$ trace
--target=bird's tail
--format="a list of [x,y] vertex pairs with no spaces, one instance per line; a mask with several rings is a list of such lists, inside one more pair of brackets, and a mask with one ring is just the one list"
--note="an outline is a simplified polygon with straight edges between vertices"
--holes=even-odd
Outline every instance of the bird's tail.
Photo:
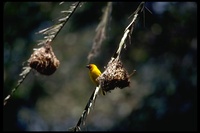
[[104,95],[106,95],[106,90],[105,92],[102,88],[101,90],[101,94]]

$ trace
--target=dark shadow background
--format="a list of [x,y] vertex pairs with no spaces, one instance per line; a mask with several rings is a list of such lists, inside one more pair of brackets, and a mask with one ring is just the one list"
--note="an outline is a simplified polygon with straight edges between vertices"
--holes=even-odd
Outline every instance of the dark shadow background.
[[[89,114],[85,125],[81,130],[94,131],[197,131],[197,3],[193,2],[147,2],[146,6],[153,14],[149,13],[146,9],[145,14],[140,14],[132,34],[132,44],[122,51],[121,59],[129,73],[134,69],[138,71],[131,78],[131,86],[123,89],[116,89],[107,95],[98,97],[94,108]],[[75,13],[67,23],[54,41],[52,45],[55,54],[61,63],[57,71],[52,76],[43,76],[34,71],[30,73],[11,99],[3,109],[3,131],[66,131],[77,123],[80,116],[93,90],[94,86],[91,82],[88,76],[88,71],[85,67],[87,64],[87,56],[92,46],[96,28],[101,19],[102,11],[107,2],[85,2]],[[29,59],[33,51],[33,48],[38,48],[37,41],[43,37],[35,33],[47,27],[52,25],[59,16],[60,11],[69,9],[70,3],[65,3],[59,6],[59,3],[43,2],[4,2],[3,21],[4,61],[4,80],[3,97],[5,98],[15,86],[20,78],[19,75],[22,70],[22,63]],[[90,62],[97,64],[102,72],[117,47],[123,35],[124,30],[132,20],[129,17],[135,10],[139,3],[135,2],[114,2],[112,11],[110,24],[107,32],[106,39],[102,44],[100,54]]]

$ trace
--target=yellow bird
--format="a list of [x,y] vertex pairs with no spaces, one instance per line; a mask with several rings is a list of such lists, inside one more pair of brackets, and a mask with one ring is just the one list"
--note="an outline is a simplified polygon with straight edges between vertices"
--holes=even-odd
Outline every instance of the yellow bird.
[[[98,86],[99,86],[99,82],[96,80],[101,74],[101,72],[95,64],[90,64],[86,66],[89,70],[89,74],[90,78],[95,85]],[[102,94],[105,95],[106,93],[107,92],[101,89]]]

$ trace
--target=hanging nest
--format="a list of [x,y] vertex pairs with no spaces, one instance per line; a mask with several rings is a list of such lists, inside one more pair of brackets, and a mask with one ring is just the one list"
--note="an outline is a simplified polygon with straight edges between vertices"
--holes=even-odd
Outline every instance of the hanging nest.
[[122,89],[126,87],[130,86],[130,77],[128,73],[124,67],[123,66],[122,62],[118,59],[114,59],[113,61],[111,60],[108,64],[106,70],[102,73],[100,77],[97,78],[97,81],[98,79],[100,83],[103,90],[108,91],[115,89],[117,87],[121,89]]
[[35,69],[36,70],[41,74],[46,75],[50,75],[54,73],[57,69],[60,63],[59,61],[54,54],[54,53],[50,44],[50,43],[51,42],[45,44],[45,45],[38,49],[34,51],[32,55],[31,56],[28,61],[31,68]]

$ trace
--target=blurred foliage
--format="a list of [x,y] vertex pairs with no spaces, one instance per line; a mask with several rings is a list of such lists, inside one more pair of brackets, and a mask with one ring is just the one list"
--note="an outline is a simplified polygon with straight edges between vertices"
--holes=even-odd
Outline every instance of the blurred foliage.
[[[116,89],[107,95],[98,97],[94,108],[89,115],[83,130],[94,131],[157,131],[197,131],[197,3],[193,2],[147,2],[146,5],[152,14],[146,10],[144,15],[140,14],[136,25],[132,35],[132,44],[127,46],[122,52],[121,59],[128,71],[137,70],[136,74],[131,79],[131,86],[122,90]],[[34,71],[25,80],[8,103],[3,108],[3,131],[67,131],[70,127],[75,126],[93,90],[94,86],[90,81],[88,75],[88,71],[85,67],[87,64],[87,56],[92,46],[92,42],[95,35],[95,29],[100,21],[102,14],[102,10],[106,6],[106,2],[84,2],[84,4],[75,12],[54,41],[52,45],[55,54],[61,63],[57,71],[52,76],[43,76]],[[15,86],[21,72],[23,62],[27,60],[33,52],[32,48],[37,48],[37,40],[42,37],[35,33],[53,24],[60,14],[60,11],[68,9],[70,3],[63,4],[47,2],[6,2],[4,5],[3,25],[4,55],[4,83],[3,96],[6,97]],[[97,64],[102,71],[116,49],[122,37],[124,30],[131,20],[129,17],[135,10],[139,3],[135,2],[113,2],[112,16],[107,33],[106,39],[103,43],[99,56],[93,59],[91,63]]]

